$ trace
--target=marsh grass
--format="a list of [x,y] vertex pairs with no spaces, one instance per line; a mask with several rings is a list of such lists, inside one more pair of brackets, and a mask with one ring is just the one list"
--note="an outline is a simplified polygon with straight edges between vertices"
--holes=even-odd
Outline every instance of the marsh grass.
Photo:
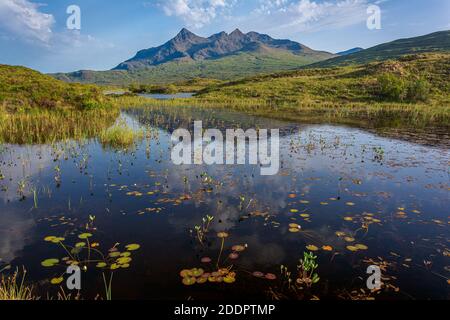
[[9,113],[0,111],[0,143],[7,143],[23,145],[26,144],[42,144],[53,143],[70,139],[78,140],[92,138],[96,136],[106,128],[112,125],[119,115],[119,111],[114,109],[106,110],[102,109],[85,111],[71,110],[59,110],[31,109],[25,112],[21,112]]
[[33,287],[27,286],[25,283],[26,273],[25,269],[20,273],[18,269],[12,275],[8,276],[1,276],[0,287],[0,300],[4,301],[21,300],[35,300],[36,298],[33,294]]
[[137,141],[141,140],[144,136],[144,132],[141,130],[136,130],[130,127],[124,122],[120,122],[113,126],[103,131],[99,134],[98,138],[100,142],[104,148],[121,149],[128,149],[132,147]]
[[[199,92],[193,98],[164,100],[158,100],[135,96],[116,97],[113,103],[121,107],[139,107],[160,106],[173,107],[188,106],[231,109],[255,115],[284,120],[312,122],[331,122],[362,125],[371,127],[388,126],[412,126],[416,127],[439,126],[449,127],[450,121],[450,90],[448,76],[445,71],[450,67],[450,54],[422,54],[403,57],[396,60],[372,63],[365,65],[361,65],[324,69],[307,69],[255,77],[210,85]],[[388,74],[395,79],[403,79],[411,84],[406,91],[402,89],[409,98],[397,101],[383,95],[383,81],[380,81],[380,74]]]

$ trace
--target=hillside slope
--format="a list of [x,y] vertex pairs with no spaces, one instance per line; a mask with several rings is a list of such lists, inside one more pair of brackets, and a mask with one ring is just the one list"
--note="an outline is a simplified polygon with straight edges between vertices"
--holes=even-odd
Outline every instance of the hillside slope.
[[450,30],[442,31],[422,36],[398,40],[383,44],[364,50],[354,53],[349,54],[313,64],[309,67],[329,67],[342,66],[354,64],[361,64],[376,61],[381,61],[389,59],[397,58],[403,55],[410,54],[414,54],[432,52],[450,52]]
[[106,103],[106,99],[102,94],[100,89],[94,86],[74,84],[68,84],[33,70],[23,67],[16,66],[0,65],[0,109],[8,111],[12,111],[20,109],[33,108],[55,109],[59,108],[82,109],[90,109],[102,106]]
[[332,104],[371,103],[383,102],[378,93],[378,77],[382,74],[392,74],[404,81],[412,81],[423,79],[430,84],[430,92],[427,104],[440,104],[450,110],[450,83],[449,79],[450,61],[450,53],[442,53],[440,54],[424,54],[405,56],[398,59],[361,65],[333,68],[306,69],[290,72],[248,78],[243,80],[230,82],[209,87],[199,93],[196,98],[213,101],[236,101],[240,100],[244,103],[265,104],[276,106],[288,104],[293,106],[303,104],[319,105],[323,103],[328,103]]

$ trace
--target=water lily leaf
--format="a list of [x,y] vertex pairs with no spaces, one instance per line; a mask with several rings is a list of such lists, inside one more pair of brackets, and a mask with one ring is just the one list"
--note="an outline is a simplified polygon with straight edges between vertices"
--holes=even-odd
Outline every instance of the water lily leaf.
[[356,244],[355,247],[359,250],[368,250],[368,247],[366,245],[362,244]]
[[104,262],[100,262],[95,266],[98,268],[105,268],[107,265],[108,264]]
[[119,265],[115,263],[111,265],[110,269],[112,270],[116,270],[120,268],[120,265]]
[[64,278],[62,277],[58,277],[60,278],[54,278],[50,280],[51,284],[56,285],[57,285],[61,284],[64,280]]
[[276,280],[277,278],[275,274],[274,274],[269,273],[265,275],[265,278],[268,280]]
[[347,246],[347,249],[350,251],[354,252],[358,251],[358,248],[355,246]]
[[235,252],[241,252],[245,251],[246,247],[247,246],[241,245],[236,245],[232,247],[232,250]]
[[238,259],[239,258],[239,254],[238,254],[234,252],[229,255],[229,259],[234,260]]
[[222,239],[230,237],[228,236],[230,235],[226,232],[220,232],[218,233],[217,234],[218,238],[222,238]]
[[317,246],[313,245],[309,245],[305,247],[307,248],[305,249],[308,249],[310,251],[318,251],[319,249]]
[[82,248],[86,246],[86,243],[82,242],[80,242],[75,245],[77,248]]
[[197,277],[195,278],[202,276],[204,274],[204,270],[200,268],[193,268],[195,269],[191,269],[191,273],[192,277]]
[[197,283],[197,279],[194,277],[185,277],[187,278],[183,278],[182,283],[187,286],[191,286]]
[[139,249],[140,247],[140,245],[138,244],[130,244],[124,247],[129,251],[135,251]]
[[180,275],[182,278],[191,277],[192,277],[192,273],[191,270],[190,270],[184,269],[186,270],[182,270],[180,273]]
[[82,234],[81,234],[77,237],[80,239],[85,240],[93,236],[91,233],[84,233]]
[[346,237],[343,239],[347,242],[354,242],[355,240],[355,238],[351,237]]
[[41,262],[41,265],[45,267],[52,267],[58,264],[59,262],[59,260],[54,258],[50,259],[47,259]]
[[119,252],[110,252],[109,255],[110,257],[115,258],[120,256],[122,254]]
[[132,261],[132,258],[128,257],[122,257],[120,258],[119,258],[116,260],[118,264],[122,265],[127,264]]
[[201,259],[201,262],[204,263],[211,263],[212,261],[212,259],[208,257],[205,257]]
[[237,280],[234,277],[228,276],[223,278],[223,282],[228,283],[226,284],[231,284],[235,282]]

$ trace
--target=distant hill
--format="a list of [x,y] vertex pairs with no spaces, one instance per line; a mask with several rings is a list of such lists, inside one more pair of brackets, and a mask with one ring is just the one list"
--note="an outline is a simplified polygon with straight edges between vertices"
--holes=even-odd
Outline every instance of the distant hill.
[[362,64],[370,62],[387,60],[388,59],[397,58],[403,55],[412,54],[438,52],[450,52],[450,30],[442,31],[422,36],[398,40],[383,44],[361,51],[337,57],[311,65],[311,67],[330,67],[357,64]]
[[344,51],[336,53],[336,55],[341,56],[345,56],[350,54],[359,52],[364,50],[363,48],[357,47],[355,48],[354,48]]
[[198,36],[186,29],[182,29],[177,36],[161,46],[140,51],[132,58],[120,64],[112,70],[100,72],[90,71],[80,71],[64,74],[55,74],[54,77],[68,82],[85,82],[101,84],[127,84],[135,82],[146,83],[163,83],[186,80],[198,77],[220,79],[227,80],[264,73],[269,73],[298,68],[305,65],[331,58],[337,56],[327,52],[316,51],[302,44],[288,40],[280,40],[274,39],[267,35],[255,32],[243,33],[238,29],[229,34],[222,32],[206,38]]

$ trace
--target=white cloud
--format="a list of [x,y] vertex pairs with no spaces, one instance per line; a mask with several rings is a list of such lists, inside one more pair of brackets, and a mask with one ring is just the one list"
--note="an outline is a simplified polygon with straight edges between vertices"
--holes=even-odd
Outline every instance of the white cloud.
[[9,37],[19,37],[31,41],[35,41],[43,43],[48,43],[52,36],[52,27],[55,21],[53,15],[43,13],[39,11],[39,4],[29,2],[28,0],[0,0],[0,31],[5,31]]
[[368,0],[342,0],[321,2],[312,0],[260,0],[261,4],[259,8],[254,11],[252,15],[254,24],[262,24],[266,26],[265,30],[278,31],[315,31],[343,27],[356,24],[365,21],[367,18],[366,11],[369,4]]
[[161,6],[167,16],[172,16],[181,18],[189,27],[200,28],[212,22],[225,9],[233,6],[236,0],[166,0],[161,3]]

